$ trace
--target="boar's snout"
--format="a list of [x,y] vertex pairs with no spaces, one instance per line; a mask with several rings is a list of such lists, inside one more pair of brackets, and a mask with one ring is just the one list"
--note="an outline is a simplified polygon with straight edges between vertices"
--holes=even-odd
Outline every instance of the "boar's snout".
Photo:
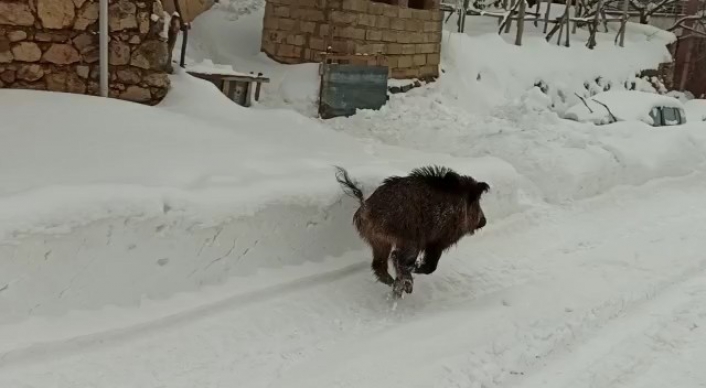
[[486,217],[483,215],[481,215],[481,217],[477,226],[478,229],[485,227],[487,223]]

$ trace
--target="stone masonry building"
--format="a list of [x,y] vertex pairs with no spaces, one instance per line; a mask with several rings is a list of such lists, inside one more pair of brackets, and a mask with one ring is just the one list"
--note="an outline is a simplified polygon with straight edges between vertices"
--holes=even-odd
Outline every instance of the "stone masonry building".
[[439,8],[439,0],[390,0],[383,2],[367,0],[267,0],[265,12],[261,48],[269,57],[281,63],[293,64],[311,62],[321,62],[327,56],[346,56],[350,63],[387,64],[391,78],[437,77],[439,70],[443,15]]
[[[97,95],[99,91],[99,69],[98,0],[0,0],[0,88],[20,88]],[[169,87],[167,37],[164,30],[164,14],[160,0],[110,0],[109,9],[110,42],[109,46],[110,96],[142,103],[153,104],[161,100],[166,94]]]

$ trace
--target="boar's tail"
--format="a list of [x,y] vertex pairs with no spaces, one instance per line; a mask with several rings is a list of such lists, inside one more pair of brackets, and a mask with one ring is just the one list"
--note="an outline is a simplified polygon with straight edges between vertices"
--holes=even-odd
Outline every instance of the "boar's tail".
[[349,176],[346,170],[336,165],[336,179],[343,189],[344,193],[350,196],[357,198],[362,206],[364,203],[364,199],[362,190],[358,186],[357,182],[353,181]]

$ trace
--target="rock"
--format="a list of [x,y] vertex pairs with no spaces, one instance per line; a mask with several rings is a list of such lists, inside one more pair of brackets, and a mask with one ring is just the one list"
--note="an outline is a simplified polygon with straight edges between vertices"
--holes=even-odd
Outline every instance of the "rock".
[[32,64],[28,65],[22,65],[17,72],[17,78],[25,81],[32,82],[36,81],[40,79],[44,76],[44,72],[41,66],[37,64]]
[[1,38],[0,39],[0,63],[9,63],[13,61],[14,57],[11,51],[11,45],[9,40],[5,40]]
[[74,4],[76,9],[80,9],[82,7],[86,0],[73,0]]
[[138,84],[141,79],[141,75],[139,70],[132,68],[122,69],[117,71],[117,79],[121,82],[127,84]]
[[39,42],[51,42],[52,40],[52,35],[46,32],[37,32],[34,37],[34,41]]
[[28,37],[28,35],[25,31],[19,30],[16,31],[8,32],[7,37],[10,42],[16,42],[24,40]]
[[82,54],[84,62],[89,63],[94,63],[98,61],[99,59],[99,50],[98,46],[89,46],[82,50]]
[[0,51],[0,63],[9,63],[13,61],[14,59],[14,57],[11,51]]
[[164,12],[164,9],[161,1],[154,1],[152,5],[152,14],[161,16]]
[[5,85],[2,81],[1,79],[0,82],[0,88],[4,88],[5,86]]
[[90,68],[89,66],[81,65],[76,67],[76,72],[78,76],[84,79],[87,79],[89,76],[90,72]]
[[37,14],[42,23],[43,27],[49,29],[62,29],[71,27],[75,17],[75,6],[72,0],[37,0]]
[[132,55],[132,58],[130,64],[143,69],[149,69],[160,70],[164,68],[168,60],[168,50],[166,42],[154,41],[146,41],[138,47]]
[[129,43],[135,45],[135,44],[139,44],[141,43],[141,39],[140,36],[136,35],[134,36],[133,36],[129,39]]
[[65,33],[53,33],[52,36],[52,42],[55,42],[64,43],[68,41],[69,41],[70,37],[71,36]]
[[42,82],[32,83],[22,82],[13,83],[10,87],[14,89],[37,90],[46,90],[46,85]]
[[169,78],[167,74],[159,73],[151,74],[144,78],[144,82],[150,86],[155,87],[161,88],[165,88],[169,87],[170,83]]
[[91,95],[96,95],[100,94],[100,85],[96,82],[89,81],[88,84],[87,89],[87,93]]
[[77,74],[68,72],[58,72],[45,76],[47,89],[53,91],[74,93],[83,94],[86,90],[86,84]]
[[77,50],[71,45],[67,44],[54,44],[44,53],[43,60],[54,64],[61,65],[65,65],[75,63],[80,61],[81,57]]
[[24,2],[12,2],[0,1],[0,25],[7,25],[30,26],[34,26],[35,19],[29,6]]
[[74,25],[74,29],[77,30],[83,31],[87,29],[87,27],[97,22],[99,15],[99,4],[94,2],[90,2],[92,3],[87,3],[79,13],[78,17]]
[[136,18],[137,6],[133,3],[125,0],[121,0],[117,3],[113,4],[109,7],[109,25],[110,31],[121,31],[121,30],[137,28],[138,26]]
[[154,99],[158,100],[162,100],[166,95],[168,91],[168,89],[166,88],[151,88],[151,91]]
[[149,14],[145,12],[142,12],[138,14],[139,28],[141,34],[147,34],[150,30],[150,21]]
[[109,43],[109,63],[114,66],[125,65],[129,64],[131,59],[131,50],[129,45],[122,42],[114,41]]
[[83,33],[73,39],[73,43],[75,47],[83,53],[83,50],[92,44],[98,44],[98,36],[93,36],[87,33]]
[[42,55],[42,51],[36,43],[30,42],[21,42],[12,47],[12,53],[16,61],[25,62],[37,62],[41,59]]
[[34,37],[34,41],[41,42],[60,42],[62,43],[68,41],[69,37],[63,33],[53,33],[41,32],[37,32]]
[[147,102],[151,100],[151,94],[149,90],[138,86],[129,86],[124,92],[120,94],[119,98],[121,99],[128,100],[136,102]]
[[0,73],[0,80],[8,84],[11,84],[15,82],[16,78],[16,74],[15,70],[9,69]]

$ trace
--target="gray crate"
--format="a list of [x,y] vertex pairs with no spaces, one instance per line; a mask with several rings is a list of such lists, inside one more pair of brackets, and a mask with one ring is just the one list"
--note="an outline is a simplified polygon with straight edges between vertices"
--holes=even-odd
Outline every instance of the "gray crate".
[[382,66],[340,64],[322,64],[320,93],[319,110],[320,117],[325,119],[344,116],[345,117],[355,114],[357,109],[379,109],[384,106],[387,100],[388,66]]

